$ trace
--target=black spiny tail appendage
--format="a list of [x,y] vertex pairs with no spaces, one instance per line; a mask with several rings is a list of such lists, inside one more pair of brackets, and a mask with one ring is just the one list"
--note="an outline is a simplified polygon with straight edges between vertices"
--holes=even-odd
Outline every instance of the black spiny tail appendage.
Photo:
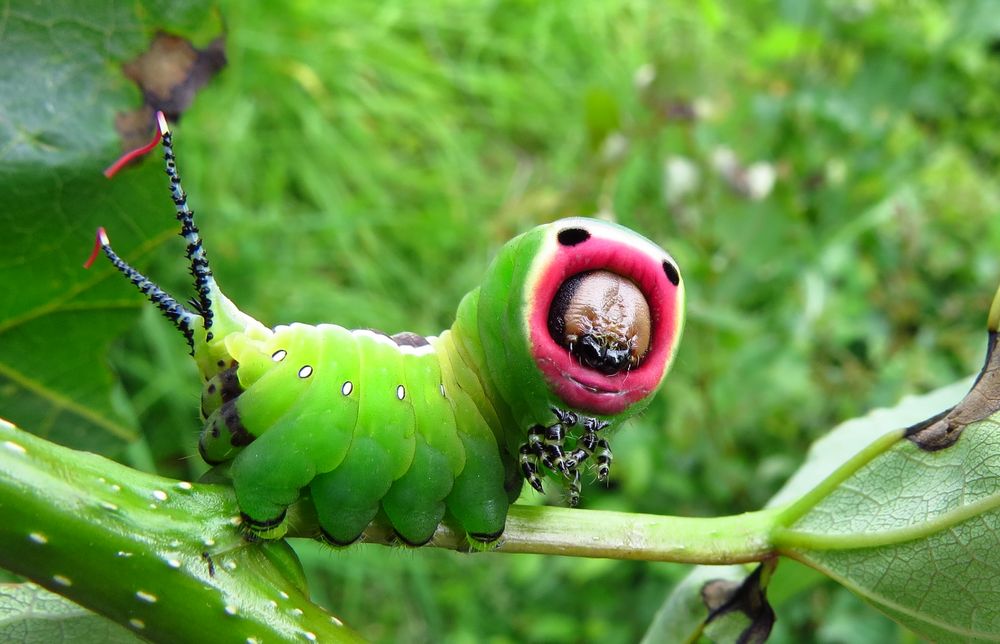
[[204,319],[204,326],[207,333],[205,341],[210,341],[213,336],[211,329],[213,321],[213,311],[211,293],[214,280],[198,229],[194,221],[194,213],[187,204],[187,196],[182,187],[172,146],[172,135],[162,112],[156,112],[158,131],[162,136],[166,173],[169,177],[171,196],[176,208],[176,216],[181,225],[181,235],[187,242],[186,256],[190,261],[190,270],[197,296],[192,302]]
[[97,229],[95,244],[92,254],[84,265],[85,269],[91,267],[99,251],[103,251],[114,267],[129,279],[162,313],[169,320],[182,332],[189,346],[194,349],[194,321],[197,315],[183,306],[153,282],[118,256],[111,247],[105,229],[102,227]]

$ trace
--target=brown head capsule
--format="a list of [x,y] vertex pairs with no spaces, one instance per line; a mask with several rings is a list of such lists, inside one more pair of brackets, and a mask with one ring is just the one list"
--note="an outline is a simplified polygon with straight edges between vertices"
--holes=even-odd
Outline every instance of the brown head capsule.
[[650,307],[641,291],[631,280],[606,270],[595,270],[576,275],[566,280],[559,289],[551,304],[548,321],[549,331],[554,340],[568,349],[583,366],[594,369],[606,375],[611,375],[638,365],[649,349],[651,326]]

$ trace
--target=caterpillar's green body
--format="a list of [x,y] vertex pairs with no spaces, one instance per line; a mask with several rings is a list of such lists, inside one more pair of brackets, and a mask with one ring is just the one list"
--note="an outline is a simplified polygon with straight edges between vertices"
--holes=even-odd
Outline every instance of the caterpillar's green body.
[[[286,507],[308,493],[327,541],[342,545],[356,540],[381,510],[400,538],[412,544],[426,543],[447,514],[475,539],[491,542],[503,532],[508,505],[519,495],[525,477],[538,490],[545,469],[570,479],[571,503],[577,498],[581,462],[594,455],[602,478],[607,475],[611,454],[601,429],[644,408],[667,371],[679,338],[683,314],[683,285],[673,260],[655,245],[622,226],[576,217],[537,227],[504,245],[482,284],[462,300],[453,328],[433,337],[297,324],[270,329],[238,310],[216,287],[173,164],[169,132],[161,119],[168,168],[199,295],[196,312],[186,310],[117,257],[103,237],[104,252],[184,331],[203,377],[201,453],[210,464],[231,461],[229,473],[249,529],[269,538],[283,533]],[[575,440],[569,435],[578,424],[584,429]]]

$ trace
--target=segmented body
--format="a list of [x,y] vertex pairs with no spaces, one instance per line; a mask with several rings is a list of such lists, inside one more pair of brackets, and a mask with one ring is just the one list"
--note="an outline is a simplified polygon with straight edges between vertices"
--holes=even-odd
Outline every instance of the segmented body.
[[315,508],[324,540],[339,545],[354,542],[380,512],[406,543],[425,544],[448,515],[472,538],[489,542],[502,534],[508,509],[526,481],[539,492],[546,474],[568,481],[570,504],[579,500],[582,467],[594,463],[599,480],[607,479],[612,459],[608,435],[614,425],[644,408],[666,374],[677,346],[683,319],[683,286],[675,261],[655,244],[621,226],[591,219],[570,218],[539,226],[506,243],[491,265],[482,284],[462,300],[453,327],[436,337],[347,329],[331,324],[266,327],[241,311],[218,290],[176,171],[166,121],[158,114],[173,197],[188,249],[197,295],[189,311],[117,256],[100,229],[97,242],[116,266],[184,333],[203,377],[201,454],[210,464],[226,463],[247,528],[257,536],[274,537],[284,534],[286,508],[306,494]]
[[451,331],[430,339],[406,333],[393,337],[368,330],[349,330],[333,325],[295,325],[279,327],[261,337],[232,333],[225,342],[235,364],[210,380],[204,389],[203,412],[207,416],[199,447],[205,460],[216,463],[233,459],[231,473],[241,507],[248,516],[266,519],[277,517],[307,487],[326,539],[339,545],[354,542],[381,508],[399,536],[411,545],[428,542],[447,510],[467,532],[484,540],[494,539],[503,529],[507,507],[520,491],[521,479],[499,445],[504,426],[483,388],[460,384],[456,372],[479,372],[480,366],[468,363],[458,350]]

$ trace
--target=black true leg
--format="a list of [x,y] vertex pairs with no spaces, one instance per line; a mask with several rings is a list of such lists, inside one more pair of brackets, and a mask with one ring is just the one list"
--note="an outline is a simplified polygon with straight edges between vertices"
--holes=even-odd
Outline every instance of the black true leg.
[[[579,466],[591,457],[595,455],[598,480],[607,481],[613,457],[608,441],[597,433],[608,427],[610,423],[593,417],[582,417],[573,412],[553,407],[552,410],[558,421],[548,426],[536,425],[528,431],[528,440],[519,448],[519,461],[524,477],[534,489],[543,492],[541,480],[543,466],[551,470],[560,472],[569,482],[568,486],[569,504],[575,507],[579,502],[581,488]],[[582,424],[583,430],[572,451],[566,451],[564,443],[569,431],[578,424]]]
[[577,448],[570,453],[566,459],[567,469],[572,470],[577,468],[592,455],[602,441],[606,448],[609,456],[608,461],[610,464],[610,448],[607,443],[598,437],[597,433],[609,425],[607,422],[591,417],[583,417],[582,422],[584,431],[577,443]]
[[610,469],[613,458],[609,443],[603,438],[597,439],[597,446],[598,450],[597,454],[598,480],[603,482],[607,481],[610,471]]
[[519,462],[524,477],[534,489],[543,492],[540,475],[542,466],[560,471],[567,476],[572,476],[565,464],[563,445],[567,430],[579,421],[575,413],[555,408],[551,408],[558,421],[549,426],[536,425],[529,430],[527,442],[519,447]]
[[570,507],[575,507],[579,505],[581,489],[579,469],[572,469],[571,479],[568,488],[568,503]]
[[571,476],[565,460],[564,443],[567,432],[578,423],[578,417],[575,413],[551,407],[558,421],[546,429],[542,462],[548,468],[562,472],[565,476]]
[[530,485],[539,492],[544,493],[539,473],[539,461],[543,454],[544,444],[544,436],[547,429],[539,424],[529,430],[528,441],[520,446],[519,453],[519,461],[523,475]]

